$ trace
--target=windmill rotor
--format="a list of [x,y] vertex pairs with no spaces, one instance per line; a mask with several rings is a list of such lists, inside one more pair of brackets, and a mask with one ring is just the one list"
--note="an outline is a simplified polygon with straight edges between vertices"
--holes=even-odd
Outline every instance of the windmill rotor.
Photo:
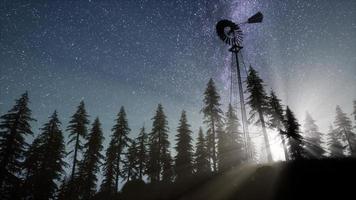
[[241,46],[241,45],[243,38],[243,34],[241,29],[238,25],[231,21],[226,19],[222,19],[224,20],[219,21],[216,26],[216,30],[217,34],[222,41],[229,45],[234,45]]
[[242,25],[248,23],[248,24],[261,23],[263,20],[263,15],[261,12],[257,12],[257,13],[250,17],[249,17],[247,21],[243,23],[237,24],[229,20],[225,19],[219,21],[216,26],[216,30],[217,34],[222,41],[227,44],[233,46],[242,46],[243,35],[242,30],[239,25]]

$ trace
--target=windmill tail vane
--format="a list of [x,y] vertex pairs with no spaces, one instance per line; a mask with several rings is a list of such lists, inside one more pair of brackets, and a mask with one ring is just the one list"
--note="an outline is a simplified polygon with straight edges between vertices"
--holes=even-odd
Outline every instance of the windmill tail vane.
[[248,19],[247,23],[261,23],[263,20],[263,14],[261,12],[257,12],[256,14],[252,16]]

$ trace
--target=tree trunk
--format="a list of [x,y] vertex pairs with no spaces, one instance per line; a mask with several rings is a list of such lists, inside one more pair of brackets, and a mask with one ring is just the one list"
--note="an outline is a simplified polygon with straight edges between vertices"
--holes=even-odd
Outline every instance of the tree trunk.
[[157,175],[156,179],[158,183],[160,181],[161,165],[161,133],[162,132],[158,131],[158,162],[157,160],[158,166],[157,164],[158,168],[157,170],[156,168],[156,177]]
[[257,112],[259,113],[259,117],[261,122],[263,134],[264,138],[265,146],[266,149],[268,162],[272,162],[273,161],[270,147],[268,136],[266,130],[264,118],[262,112],[262,111]]
[[286,162],[287,161],[289,161],[289,157],[286,145],[285,141],[285,137],[284,136],[280,134],[280,135],[282,142],[284,153]]
[[213,169],[216,174],[217,170],[217,166],[216,153],[215,136],[215,120],[212,120],[212,141],[213,139],[212,145],[213,143],[212,150],[213,151],[212,153],[213,155],[212,154],[213,165]]
[[349,134],[351,133],[347,133],[346,129],[344,127],[344,134],[347,140],[347,144],[348,143],[351,155],[351,156],[355,154],[354,151],[353,147],[352,146],[352,142],[350,140]]
[[142,161],[140,161],[139,168],[139,179],[142,180],[142,173],[143,169],[142,171],[143,167]]
[[119,191],[118,190],[119,178],[119,169],[120,159],[118,156],[117,161],[116,169],[115,184],[115,192]]
[[280,135],[281,139],[284,152],[286,162],[287,161],[289,161],[289,156],[285,140],[286,139],[284,135],[281,134],[281,126],[279,125],[278,124],[277,129],[279,132],[278,134]]
[[75,171],[76,164],[77,162],[76,157],[77,159],[77,154],[79,146],[79,134],[77,134],[76,138],[76,142],[74,152],[73,164],[72,168],[71,181],[75,180],[74,179]]
[[127,183],[130,179],[131,173],[131,166],[129,166],[127,178]]
[[117,193],[118,189],[119,179],[120,165],[120,161],[121,157],[120,159],[121,151],[121,142],[122,144],[121,136],[119,142],[118,146],[118,150],[116,164],[116,170],[115,185],[115,190]]

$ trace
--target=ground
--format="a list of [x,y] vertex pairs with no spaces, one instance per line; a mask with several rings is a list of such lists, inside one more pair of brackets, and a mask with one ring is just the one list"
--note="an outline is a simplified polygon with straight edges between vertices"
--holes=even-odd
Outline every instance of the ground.
[[232,199],[245,200],[267,200],[278,199],[282,200],[293,199],[353,199],[356,189],[356,160],[349,158],[339,159],[305,160],[289,162],[278,162],[270,164],[265,164],[255,165],[251,164],[235,168],[227,172],[208,177],[200,178],[195,178],[187,182],[171,185],[173,184],[148,185],[136,183],[137,187],[132,185],[124,190],[120,196],[124,199],[179,199],[184,200],[193,199],[216,200],[228,200]]

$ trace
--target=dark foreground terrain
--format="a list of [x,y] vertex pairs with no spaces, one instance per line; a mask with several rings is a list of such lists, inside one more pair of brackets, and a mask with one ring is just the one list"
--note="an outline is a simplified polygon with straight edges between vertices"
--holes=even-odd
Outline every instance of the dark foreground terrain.
[[[265,200],[278,199],[282,200],[293,199],[356,199],[356,159],[339,159],[308,160],[288,162],[279,162],[268,165],[262,165],[246,166],[223,173],[208,177],[195,178],[185,182],[173,184],[145,184],[142,182],[131,182],[126,184],[117,199],[180,199],[184,200],[189,199],[199,199],[214,200],[227,199],[250,200],[258,199]],[[107,199],[104,196],[100,198]]]

